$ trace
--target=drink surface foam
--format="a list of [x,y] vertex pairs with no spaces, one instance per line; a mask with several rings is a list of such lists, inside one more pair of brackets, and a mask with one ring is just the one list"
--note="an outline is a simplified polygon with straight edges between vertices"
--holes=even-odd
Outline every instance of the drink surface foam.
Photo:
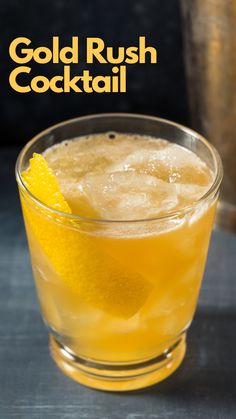
[[44,156],[57,178],[62,192],[71,209],[73,214],[91,218],[110,220],[127,220],[148,219],[166,215],[171,212],[180,210],[200,199],[212,185],[213,175],[207,164],[191,151],[167,140],[129,134],[105,133],[78,138],[60,143],[49,148],[44,152]]

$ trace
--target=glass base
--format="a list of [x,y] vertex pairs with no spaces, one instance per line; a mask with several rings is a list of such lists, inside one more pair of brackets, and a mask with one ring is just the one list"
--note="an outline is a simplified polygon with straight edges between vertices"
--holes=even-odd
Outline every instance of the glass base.
[[186,334],[183,334],[176,343],[159,356],[138,364],[103,364],[80,358],[69,352],[68,348],[62,346],[53,335],[50,335],[50,349],[52,357],[60,369],[71,378],[80,383],[86,386],[101,390],[110,391],[128,391],[135,390],[147,387],[157,383],[163,380],[173,373],[180,365],[184,357],[186,350]]

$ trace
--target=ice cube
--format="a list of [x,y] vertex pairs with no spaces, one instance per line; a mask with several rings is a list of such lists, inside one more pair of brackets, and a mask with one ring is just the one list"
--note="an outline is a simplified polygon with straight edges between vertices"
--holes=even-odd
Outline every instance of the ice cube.
[[150,172],[150,174],[158,169],[158,165],[160,158],[160,154],[161,150],[155,150],[150,148],[146,149],[145,147],[135,151],[130,154],[121,161],[115,164],[111,165],[107,170],[111,172],[126,171],[132,171],[137,170],[141,172]]
[[171,144],[161,149],[143,148],[135,151],[116,164],[111,165],[107,170],[111,172],[120,171],[138,171],[141,173],[146,173],[155,176],[160,179],[170,183],[176,183],[174,182],[202,185],[208,185],[211,180],[211,174],[206,164],[195,154],[189,150],[176,144]]
[[86,175],[82,180],[80,186],[89,202],[94,209],[102,218],[114,220],[129,220],[151,218],[169,211],[176,207],[178,202],[175,185],[170,184],[149,175],[130,171],[125,172],[120,172],[100,174],[94,172]]

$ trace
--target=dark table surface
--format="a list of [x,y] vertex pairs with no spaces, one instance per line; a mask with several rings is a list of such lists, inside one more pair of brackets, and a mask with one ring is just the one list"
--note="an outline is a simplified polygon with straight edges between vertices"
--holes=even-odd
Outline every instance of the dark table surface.
[[124,394],[106,393],[88,389],[72,381],[59,371],[49,356],[47,332],[41,319],[34,288],[25,236],[14,177],[14,166],[17,150],[0,149],[0,337],[0,419],[16,418],[23,419],[59,418],[68,419],[177,419],[232,419],[236,417],[236,235],[216,230],[213,235],[207,267],[197,312],[189,334],[187,355],[182,365],[174,375],[162,383],[146,390]]

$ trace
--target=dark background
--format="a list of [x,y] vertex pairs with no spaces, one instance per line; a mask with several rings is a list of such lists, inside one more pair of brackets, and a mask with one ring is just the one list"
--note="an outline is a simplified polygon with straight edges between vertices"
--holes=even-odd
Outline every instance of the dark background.
[[[123,0],[116,1],[108,0],[43,0],[39,1],[1,0],[0,4],[1,26],[1,39],[0,76],[1,80],[0,95],[0,122],[2,135],[0,145],[21,145],[25,143],[34,135],[50,125],[69,118],[92,113],[103,112],[135,112],[155,115],[175,120],[182,123],[189,124],[187,108],[181,29],[180,9],[178,0]],[[9,57],[8,50],[11,41],[16,37],[25,36],[32,40],[32,47],[43,46],[51,46],[51,37],[59,35],[63,46],[70,45],[72,36],[79,36],[80,47],[84,47],[86,37],[94,36],[103,38],[107,46],[127,46],[137,44],[138,36],[146,36],[147,43],[156,47],[159,55],[159,60],[158,64],[133,65],[127,66],[127,94],[106,94],[66,93],[58,94],[51,92],[41,94],[33,93],[21,94],[13,91],[8,82],[10,71],[17,66]],[[48,77],[62,73],[62,65],[49,64],[41,66],[32,62],[32,72],[36,74],[43,74]],[[76,69],[76,74],[80,74],[85,67],[83,62]],[[102,69],[99,65],[93,68],[93,74],[100,74]]]

